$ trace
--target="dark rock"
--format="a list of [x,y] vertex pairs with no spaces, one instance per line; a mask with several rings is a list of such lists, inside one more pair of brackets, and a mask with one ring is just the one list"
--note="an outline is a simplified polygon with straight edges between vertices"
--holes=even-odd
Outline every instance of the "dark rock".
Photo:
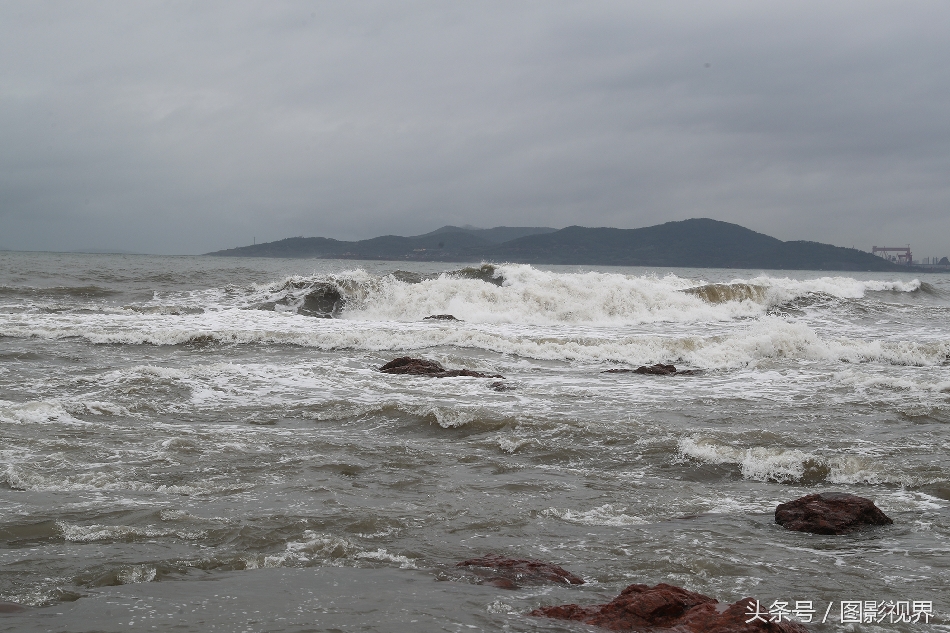
[[633,372],[639,374],[658,375],[672,375],[677,373],[675,366],[671,365],[655,364],[651,366],[640,366]]
[[846,534],[870,525],[888,525],[894,523],[871,500],[846,493],[818,493],[805,496],[787,503],[779,504],[775,509],[775,522],[790,530],[830,535]]
[[607,370],[601,373],[631,373],[651,375],[697,375],[703,372],[700,370],[677,370],[674,365],[655,364],[651,366],[641,366],[635,369],[621,368]]
[[807,629],[794,622],[764,622],[758,619],[751,622],[755,601],[748,597],[727,607],[713,598],[670,585],[661,583],[653,587],[640,584],[629,585],[610,603],[583,607],[575,604],[545,607],[533,611],[528,615],[577,621],[617,631],[669,631],[702,633],[750,633],[764,631],[780,633],[806,633]]
[[517,589],[522,584],[535,584],[547,582],[574,584],[584,584],[584,580],[572,574],[559,566],[533,559],[513,559],[494,554],[490,554],[485,556],[471,559],[458,563],[456,567],[470,567],[478,575],[485,578],[484,583],[508,589]]
[[0,614],[20,613],[26,611],[27,609],[21,605],[16,603],[0,601]]
[[380,372],[395,374],[426,375],[438,374],[446,371],[444,367],[438,362],[408,357],[399,357],[385,364],[379,368]]
[[332,318],[339,315],[343,308],[344,300],[339,290],[335,285],[328,283],[318,283],[304,298],[304,303],[297,308],[298,314],[322,318]]
[[436,315],[431,315],[426,317],[422,320],[429,320],[452,321],[459,321],[461,320],[450,314],[438,314]]
[[497,381],[490,384],[488,387],[497,392],[513,391],[516,388],[514,386],[505,382]]
[[399,357],[380,367],[379,372],[394,374],[423,375],[442,378],[462,376],[484,378],[505,378],[500,375],[491,375],[466,369],[456,370],[447,370],[438,362],[408,357]]
[[443,378],[464,376],[468,377],[489,378],[499,378],[504,379],[504,376],[498,375],[492,375],[484,373],[465,369],[459,370],[447,370],[438,374],[433,374],[437,377]]

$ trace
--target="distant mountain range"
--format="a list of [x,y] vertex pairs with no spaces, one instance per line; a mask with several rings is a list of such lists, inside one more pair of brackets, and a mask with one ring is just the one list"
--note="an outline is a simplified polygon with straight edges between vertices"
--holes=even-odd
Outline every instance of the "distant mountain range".
[[741,268],[860,271],[905,271],[909,268],[863,251],[807,241],[782,241],[735,224],[709,219],[699,218],[636,229],[569,227],[559,230],[546,227],[497,227],[489,229],[447,226],[426,234],[412,237],[386,236],[352,242],[319,237],[299,237],[208,253],[214,256],[309,258],[471,262],[486,261],[542,264]]

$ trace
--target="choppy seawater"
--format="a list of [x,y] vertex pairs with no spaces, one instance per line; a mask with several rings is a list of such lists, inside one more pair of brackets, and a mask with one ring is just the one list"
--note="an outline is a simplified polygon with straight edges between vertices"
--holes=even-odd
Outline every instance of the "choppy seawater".
[[[630,583],[673,583],[730,602],[751,594],[765,602],[867,600],[930,600],[936,614],[929,624],[840,625],[832,622],[814,630],[950,631],[950,275],[498,266],[496,283],[458,273],[459,264],[0,253],[0,600],[30,607],[24,613],[0,615],[0,631],[316,631],[585,631],[590,627],[526,617],[538,605],[605,602]],[[896,523],[841,538],[788,532],[772,522],[775,504],[828,489],[870,496]],[[534,586],[512,591],[479,584],[453,564],[489,552],[556,562],[589,581],[584,586]],[[403,354],[505,376],[509,390],[495,392],[492,379],[411,377],[378,373],[374,368]],[[337,319],[297,314],[308,291],[329,281],[347,300]],[[601,372],[659,362],[706,371],[698,376],[661,377]],[[422,321],[449,312],[463,322]]]

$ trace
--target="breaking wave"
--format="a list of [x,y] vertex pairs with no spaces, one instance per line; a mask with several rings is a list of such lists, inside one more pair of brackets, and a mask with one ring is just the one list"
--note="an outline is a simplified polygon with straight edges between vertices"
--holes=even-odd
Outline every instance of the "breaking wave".
[[736,447],[697,437],[690,437],[679,440],[678,448],[681,459],[691,459],[704,463],[737,467],[744,479],[792,484],[812,485],[825,483],[842,484],[893,484],[914,486],[933,482],[920,480],[915,476],[886,469],[880,461],[868,456],[855,455],[835,456],[824,456],[791,448],[769,447]]
[[400,271],[377,277],[360,270],[318,277],[292,277],[270,286],[254,288],[258,295],[248,306],[314,315],[378,321],[416,321],[432,314],[452,314],[464,321],[480,323],[513,323],[539,325],[570,324],[615,325],[662,322],[722,321],[762,316],[771,308],[813,295],[840,299],[862,299],[870,293],[912,293],[933,288],[918,281],[860,281],[849,277],[826,277],[804,280],[763,276],[746,280],[738,279],[728,283],[702,283],[672,275],[663,277],[597,272],[569,273],[545,271],[526,265],[507,264],[467,268],[435,275],[419,275]]
[[[55,328],[31,326],[5,329],[4,335],[53,339],[75,337],[99,344],[204,345],[223,344],[284,344],[328,350],[351,349],[379,352],[432,349],[443,346],[484,350],[534,359],[628,364],[635,365],[669,362],[707,369],[732,368],[772,359],[783,359],[856,363],[875,362],[893,365],[920,366],[944,365],[950,358],[950,340],[895,341],[822,336],[812,326],[767,316],[724,334],[668,336],[588,330],[582,332],[526,329],[515,326],[493,327],[486,326],[413,324],[381,324],[377,322],[332,322],[311,326],[294,320],[252,319],[234,317],[206,320],[201,316],[164,324],[130,322],[121,327],[98,327],[87,325]],[[0,420],[51,419],[59,412],[0,407]]]
[[[148,302],[100,306],[90,317],[133,315],[143,318],[183,316],[240,309],[268,311],[315,317],[379,321],[418,321],[431,314],[450,314],[466,322],[492,324],[558,325],[571,324],[610,326],[667,322],[675,323],[720,322],[765,316],[770,309],[811,297],[824,297],[836,300],[863,299],[870,293],[935,294],[933,287],[919,281],[858,280],[850,277],[825,277],[802,280],[765,276],[714,284],[669,274],[663,277],[602,272],[551,272],[520,264],[486,265],[433,274],[398,271],[376,276],[360,269],[333,274],[287,277],[271,283],[157,294]],[[93,286],[42,290],[58,296],[103,297],[114,291]]]

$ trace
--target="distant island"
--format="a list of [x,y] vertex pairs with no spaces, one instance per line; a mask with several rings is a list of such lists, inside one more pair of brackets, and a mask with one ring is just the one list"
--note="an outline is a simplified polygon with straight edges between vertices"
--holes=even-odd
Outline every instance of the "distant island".
[[476,262],[484,261],[543,264],[673,267],[864,271],[908,271],[911,267],[894,263],[864,251],[808,241],[783,241],[735,224],[704,218],[696,218],[637,229],[595,228],[572,226],[559,230],[546,227],[498,227],[487,229],[447,226],[423,235],[407,237],[389,235],[360,241],[343,241],[319,237],[298,237],[207,253],[214,256],[350,259],[408,261]]

